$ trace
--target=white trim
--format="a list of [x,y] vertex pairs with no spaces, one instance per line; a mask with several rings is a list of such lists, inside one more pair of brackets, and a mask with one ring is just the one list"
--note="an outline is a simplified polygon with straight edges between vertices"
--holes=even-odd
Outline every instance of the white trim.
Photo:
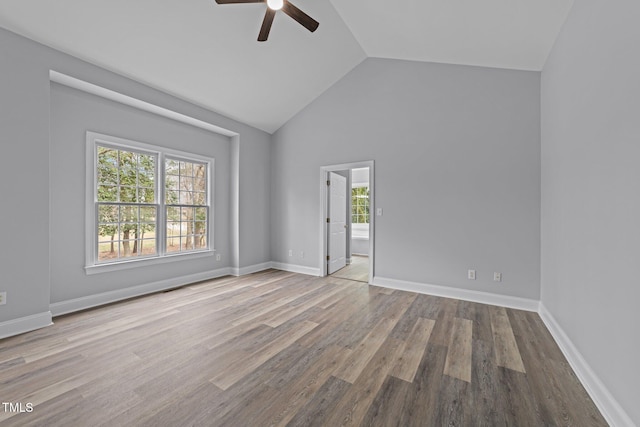
[[[319,219],[320,223],[319,232],[319,261],[318,276],[323,277],[327,276],[327,264],[326,260],[327,248],[327,226],[326,219],[328,215],[327,190],[326,180],[328,172],[332,172],[362,168],[369,168],[369,200],[370,212],[375,212],[375,199],[374,195],[375,191],[374,182],[374,160],[364,161],[324,166],[320,168],[320,205]],[[369,232],[369,282],[371,285],[374,275],[374,245],[375,215],[370,215]]]
[[9,320],[0,323],[0,339],[28,332],[48,326],[52,325],[52,315],[51,311],[45,312],[18,318]]
[[49,74],[50,81],[97,96],[135,108],[183,123],[209,131],[222,135],[230,137],[238,135],[238,133],[186,115],[120,93],[64,74],[50,69]]
[[215,253],[215,249],[213,249],[194,252],[168,253],[162,256],[158,256],[143,258],[135,258],[127,259],[113,263],[98,264],[84,266],[85,272],[88,275],[110,272],[153,265],[169,263],[181,260],[189,260],[206,257],[213,257]]
[[230,275],[230,268],[227,267],[219,269],[168,279],[146,284],[87,296],[50,304],[51,313],[56,316],[90,308],[126,299],[191,284],[199,281],[208,280],[224,276]]
[[284,263],[276,262],[271,262],[271,268],[286,271],[302,274],[314,276],[320,276],[320,269],[316,268]]
[[540,302],[539,315],[552,335],[573,370],[591,398],[600,411],[607,422],[612,426],[623,426],[634,427],[635,425],[633,421],[592,369],[564,331],[557,322],[550,312],[546,308],[542,302]]
[[464,289],[400,280],[382,277],[374,277],[372,281],[373,285],[389,288],[437,296],[499,306],[535,312],[539,310],[539,301],[525,298]]
[[266,270],[272,268],[272,262],[263,262],[265,263],[256,264],[244,267],[238,268],[232,268],[231,274],[235,276],[241,276],[258,272]]

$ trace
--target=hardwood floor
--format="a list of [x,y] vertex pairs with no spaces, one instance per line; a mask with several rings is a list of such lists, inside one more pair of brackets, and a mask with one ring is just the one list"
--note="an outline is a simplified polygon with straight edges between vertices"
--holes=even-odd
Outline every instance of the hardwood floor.
[[332,277],[358,281],[368,283],[369,271],[369,258],[365,256],[353,255],[352,254],[351,263],[331,275]]
[[0,411],[0,426],[344,426],[602,426],[606,425],[537,314],[462,301],[390,290],[333,277],[319,278],[272,270],[238,278],[222,278],[57,318],[54,326],[0,341],[0,400],[33,405],[32,412]]

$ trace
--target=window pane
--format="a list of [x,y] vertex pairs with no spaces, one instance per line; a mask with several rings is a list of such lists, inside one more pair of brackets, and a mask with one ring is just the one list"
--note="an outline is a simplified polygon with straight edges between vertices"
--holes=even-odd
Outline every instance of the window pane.
[[125,240],[121,242],[120,243],[120,257],[131,257],[137,255],[133,250],[135,246],[135,240]]
[[121,186],[119,188],[119,201],[122,202],[137,202],[137,192],[135,187]]
[[119,241],[114,243],[100,243],[98,249],[98,261],[106,261],[111,260],[118,257],[118,249]]
[[139,188],[138,191],[138,202],[143,203],[153,203],[155,200],[155,189],[151,188]]
[[176,221],[180,219],[180,208],[178,207],[168,207],[167,210],[167,220],[170,221]]
[[156,227],[154,223],[150,224],[141,224],[140,227],[140,237],[143,238],[154,238],[155,240],[155,235]]
[[179,195],[178,191],[168,190],[165,193],[165,203],[170,204],[177,204],[179,200]]
[[194,211],[195,209],[191,207],[183,207],[181,208],[182,214],[182,220],[184,221],[188,221],[193,220],[194,216]]
[[181,239],[181,250],[185,251],[192,250],[193,250],[193,236],[183,236]]
[[168,253],[179,252],[180,250],[180,238],[178,237],[168,237],[167,240],[166,249]]
[[180,189],[184,191],[192,191],[193,189],[193,178],[189,177],[181,176],[180,179]]
[[182,204],[193,205],[193,196],[192,192],[188,191],[181,191],[180,194],[180,199],[179,203]]
[[194,233],[197,234],[206,234],[206,222],[202,221],[197,221],[195,222]]
[[179,162],[175,160],[168,159],[165,163],[166,171],[165,169],[165,174],[168,175],[178,175],[179,173]]
[[142,206],[144,207],[140,207],[140,221],[143,222],[151,223],[155,223],[156,219],[156,207],[154,206]]
[[118,205],[98,205],[98,220],[99,224],[110,223],[118,223]]
[[138,172],[139,186],[146,187],[144,186],[153,187],[155,183],[155,160],[154,156],[141,154],[139,156]]
[[165,181],[165,188],[168,190],[178,190],[179,188],[179,177],[177,176],[171,175],[167,175]]
[[117,187],[104,185],[99,185],[97,193],[97,201],[118,201],[117,196]]
[[198,235],[197,237],[196,235],[195,245],[196,249],[200,249],[207,248],[207,244],[206,237],[205,235]]
[[203,221],[207,219],[207,209],[205,208],[200,208],[200,207],[195,209],[195,219],[201,221]]
[[180,162],[180,175],[183,176],[192,176],[192,164],[187,162]]
[[193,195],[193,204],[196,205],[205,205],[206,203],[206,193],[202,192],[194,192]]
[[180,222],[172,221],[167,223],[167,236],[178,235],[179,237],[180,233]]
[[120,209],[120,221],[123,222],[138,222],[138,207],[136,206],[121,206]]
[[118,178],[118,160],[117,162],[118,155],[117,150],[104,147],[98,147],[98,163],[97,167],[98,175],[98,184],[111,184],[113,185],[117,184]]
[[156,243],[155,239],[142,239],[140,240],[139,241],[139,247],[138,252],[140,256],[148,256],[155,255],[157,254],[156,247]]
[[120,154],[119,175],[120,193],[120,201],[125,202],[132,202],[137,201],[136,194],[136,189],[138,181],[137,166],[137,155],[134,153],[121,151]]

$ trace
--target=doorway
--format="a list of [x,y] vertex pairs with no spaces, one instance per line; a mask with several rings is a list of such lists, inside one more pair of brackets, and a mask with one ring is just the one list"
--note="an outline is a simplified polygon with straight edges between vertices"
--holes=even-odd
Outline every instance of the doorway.
[[321,277],[328,276],[371,283],[374,272],[374,228],[375,222],[374,213],[374,161],[369,161],[358,162],[321,167],[321,213],[320,217],[321,249]]

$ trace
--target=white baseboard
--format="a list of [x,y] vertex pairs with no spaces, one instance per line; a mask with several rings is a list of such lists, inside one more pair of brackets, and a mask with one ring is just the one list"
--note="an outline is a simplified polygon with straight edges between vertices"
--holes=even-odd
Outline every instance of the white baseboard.
[[272,262],[263,262],[265,263],[256,264],[244,267],[238,268],[232,268],[231,274],[235,276],[240,276],[266,270],[272,268]]
[[316,276],[320,276],[320,268],[315,268],[297,265],[277,262],[271,262],[271,268],[297,273],[308,275]]
[[51,313],[55,316],[82,310],[118,301],[151,293],[165,290],[194,283],[199,281],[212,279],[224,276],[230,275],[232,272],[230,267],[218,269],[159,281],[142,285],[96,294],[55,303],[50,305]]
[[52,315],[51,311],[45,312],[9,320],[8,321],[0,322],[0,339],[20,334],[42,328],[52,324]]
[[376,276],[371,283],[377,286],[432,295],[441,297],[452,298],[469,301],[529,311],[537,312],[539,308],[539,301],[524,298],[490,293],[428,284],[399,280]]
[[602,382],[551,314],[541,301],[539,310],[539,314],[548,329],[575,373],[582,384],[602,414],[605,419],[611,426],[622,427],[635,427],[635,424]]

